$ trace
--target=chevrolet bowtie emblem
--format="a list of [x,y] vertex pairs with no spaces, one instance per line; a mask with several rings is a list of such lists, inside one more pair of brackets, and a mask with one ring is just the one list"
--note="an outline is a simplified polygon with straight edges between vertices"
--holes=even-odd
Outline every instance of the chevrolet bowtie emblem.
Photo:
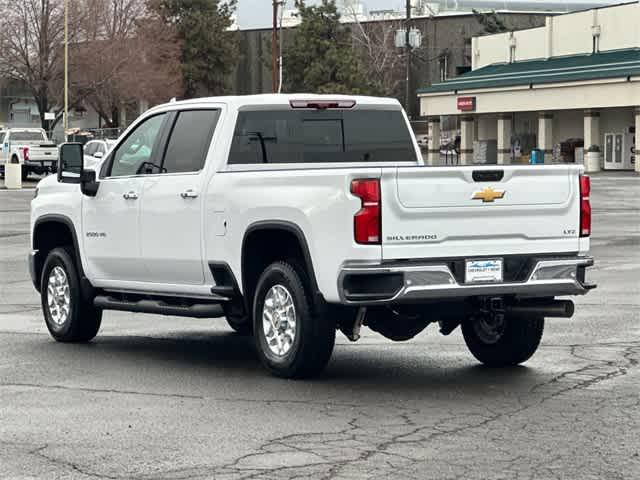
[[505,194],[505,190],[495,190],[489,186],[484,189],[473,193],[472,199],[482,199],[483,203],[492,202],[496,199],[502,199]]

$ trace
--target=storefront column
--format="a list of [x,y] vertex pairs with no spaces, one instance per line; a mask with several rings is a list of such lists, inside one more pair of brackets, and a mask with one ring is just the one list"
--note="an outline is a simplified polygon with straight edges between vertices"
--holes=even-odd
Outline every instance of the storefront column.
[[545,159],[544,163],[552,164],[553,144],[553,114],[545,112],[541,112],[539,115],[538,132],[538,148],[544,152]]
[[635,167],[635,171],[640,173],[640,106],[635,108]]
[[461,139],[460,148],[460,165],[468,165],[472,164],[473,158],[473,144],[475,136],[475,124],[473,116],[463,116],[460,120]]
[[497,121],[497,164],[507,164],[511,163],[512,157],[511,139],[512,135],[512,114],[499,114]]
[[430,117],[428,121],[429,136],[427,158],[427,165],[440,165],[440,137],[441,133],[440,122],[440,117]]
[[584,163],[586,172],[596,172],[601,170],[601,162],[602,150],[600,128],[600,112],[597,110],[590,109],[584,111]]

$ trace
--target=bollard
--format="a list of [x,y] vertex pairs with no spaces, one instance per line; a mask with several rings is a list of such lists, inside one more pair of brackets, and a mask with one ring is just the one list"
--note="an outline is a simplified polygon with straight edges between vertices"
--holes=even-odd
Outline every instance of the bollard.
[[601,160],[601,153],[596,151],[588,151],[590,152],[585,152],[584,159],[585,172],[589,173],[598,172],[602,169],[600,164]]
[[8,189],[22,189],[22,165],[18,163],[5,163],[5,187]]

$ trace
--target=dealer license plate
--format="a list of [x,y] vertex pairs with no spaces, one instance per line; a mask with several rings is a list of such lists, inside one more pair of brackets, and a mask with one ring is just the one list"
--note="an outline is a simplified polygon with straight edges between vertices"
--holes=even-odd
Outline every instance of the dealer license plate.
[[465,279],[465,283],[498,283],[503,281],[503,263],[502,259],[492,259],[488,260],[466,260]]

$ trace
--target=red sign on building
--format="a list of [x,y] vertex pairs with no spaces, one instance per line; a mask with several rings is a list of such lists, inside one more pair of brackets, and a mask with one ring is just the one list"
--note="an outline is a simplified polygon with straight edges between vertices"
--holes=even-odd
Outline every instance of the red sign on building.
[[457,106],[458,110],[463,111],[476,111],[476,97],[457,97]]

